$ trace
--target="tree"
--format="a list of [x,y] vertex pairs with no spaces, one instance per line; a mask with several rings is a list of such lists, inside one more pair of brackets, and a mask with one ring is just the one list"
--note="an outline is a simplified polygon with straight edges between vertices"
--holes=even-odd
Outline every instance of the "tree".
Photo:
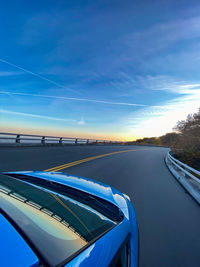
[[175,129],[178,134],[179,134],[180,138],[175,147],[177,149],[183,150],[181,151],[183,152],[179,152],[180,158],[188,163],[188,164],[195,165],[200,161],[200,108],[199,111],[196,113],[188,115],[188,116],[186,120],[178,121],[178,122],[174,129]]
[[142,139],[138,139],[135,141],[136,143],[145,144],[160,145],[160,141],[159,138],[155,137],[148,137],[150,138],[146,137]]
[[178,133],[168,133],[160,137],[160,141],[162,145],[172,147],[176,146],[177,142],[178,144],[179,142],[180,137]]

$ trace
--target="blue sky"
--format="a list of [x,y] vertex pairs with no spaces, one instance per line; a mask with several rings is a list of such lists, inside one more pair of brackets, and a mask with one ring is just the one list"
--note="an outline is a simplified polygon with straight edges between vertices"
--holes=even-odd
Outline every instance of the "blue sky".
[[139,137],[150,136],[157,136],[170,132],[178,120],[185,119],[188,113],[196,112],[200,106],[200,6],[199,1],[173,1],[167,0],[150,1],[108,0],[58,1],[7,1],[1,4],[0,14],[1,18],[0,31],[1,35],[0,50],[0,126],[1,132],[22,132],[27,133],[112,139],[132,140]]

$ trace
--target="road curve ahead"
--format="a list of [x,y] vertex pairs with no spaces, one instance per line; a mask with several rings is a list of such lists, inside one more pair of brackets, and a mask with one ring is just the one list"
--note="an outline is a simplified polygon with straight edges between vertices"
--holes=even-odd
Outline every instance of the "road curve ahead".
[[[1,171],[26,170],[44,170],[56,167],[54,170],[58,170],[72,174],[95,179],[115,187],[130,196],[135,208],[140,232],[140,266],[143,267],[151,266],[156,267],[175,267],[179,266],[200,267],[200,210],[198,204],[188,195],[171,174],[164,163],[164,159],[167,149],[163,148],[135,146],[113,146],[82,146],[48,147],[0,148],[0,167]],[[111,155],[103,156],[103,154],[112,153]],[[84,160],[92,157],[96,159]],[[130,151],[123,152],[125,149]]]

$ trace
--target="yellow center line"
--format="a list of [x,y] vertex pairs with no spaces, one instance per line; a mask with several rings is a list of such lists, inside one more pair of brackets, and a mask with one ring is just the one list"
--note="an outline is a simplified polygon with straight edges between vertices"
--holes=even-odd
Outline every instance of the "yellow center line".
[[90,157],[76,161],[61,165],[53,167],[49,169],[44,170],[44,171],[49,172],[53,172],[68,168],[82,163],[90,161],[96,159],[112,155],[116,154],[129,152],[141,150],[149,150],[147,149],[136,149],[132,150],[126,150],[114,152],[109,153],[105,154],[103,154],[96,156]]

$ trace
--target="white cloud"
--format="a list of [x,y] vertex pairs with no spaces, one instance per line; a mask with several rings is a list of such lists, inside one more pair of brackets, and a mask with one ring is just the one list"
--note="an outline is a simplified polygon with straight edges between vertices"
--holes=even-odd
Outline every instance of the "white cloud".
[[142,88],[147,90],[158,91],[166,91],[170,93],[181,94],[196,94],[200,89],[200,83],[192,82],[184,80],[181,80],[177,78],[166,75],[154,75],[156,76],[151,75],[148,75],[144,76],[136,76],[134,79],[133,83],[135,87]]
[[163,23],[156,24],[142,31],[126,35],[125,41],[128,47],[136,49],[137,47],[137,52],[141,57],[141,53],[145,55],[164,50],[175,43],[180,41],[192,39],[200,37],[200,33],[199,29],[200,23],[200,15],[195,17],[186,18],[174,20]]
[[187,115],[197,112],[200,107],[200,90],[196,90],[194,94],[179,97],[167,102],[163,103],[163,110],[156,110],[152,107],[148,107],[136,112],[132,113],[127,122],[125,122],[127,125],[127,131],[135,136],[135,135],[143,137],[158,136],[162,135],[168,132],[171,132],[178,121],[186,119]]
[[79,122],[78,120],[78,125],[85,125],[85,120],[82,118]]

